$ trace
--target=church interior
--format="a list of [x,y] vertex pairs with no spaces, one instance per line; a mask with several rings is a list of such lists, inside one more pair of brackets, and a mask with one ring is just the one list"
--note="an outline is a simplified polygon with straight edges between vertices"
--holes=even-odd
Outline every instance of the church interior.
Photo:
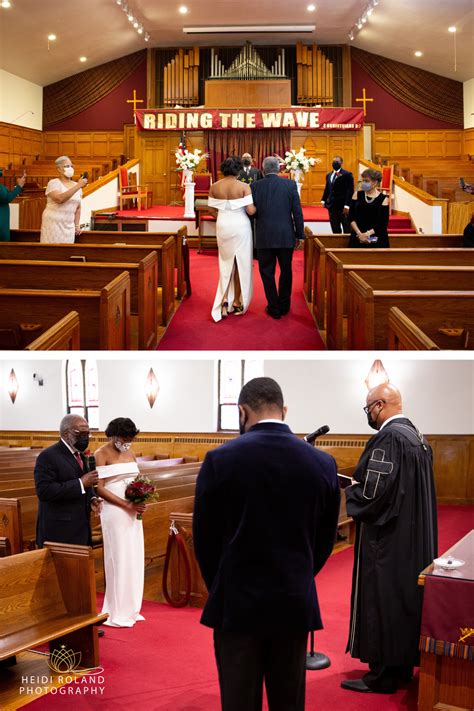
[[[29,579],[17,580],[23,592],[17,597],[8,585],[0,584],[0,611],[19,616],[16,625],[24,625],[24,638],[16,638],[14,631],[2,638],[4,645],[24,645],[15,665],[1,671],[0,708],[67,708],[73,692],[77,708],[127,708],[138,700],[144,709],[219,709],[217,675],[212,661],[210,631],[198,624],[207,593],[193,554],[190,524],[192,516],[196,479],[206,453],[235,437],[238,431],[236,399],[241,386],[249,377],[272,377],[280,384],[288,410],[286,424],[300,437],[327,423],[330,431],[317,439],[315,446],[335,457],[339,472],[351,473],[370,435],[362,408],[369,387],[383,377],[396,384],[402,393],[404,414],[414,421],[433,449],[440,555],[466,536],[473,525],[474,367],[471,360],[420,360],[388,353],[373,363],[370,354],[348,359],[288,360],[277,354],[220,360],[209,356],[191,359],[151,360],[141,356],[113,359],[83,355],[81,359],[18,359],[13,353],[0,363],[0,381],[9,384],[9,393],[2,390],[0,414],[0,509],[2,558],[0,564],[34,555],[35,525],[38,504],[32,480],[36,457],[57,440],[59,423],[71,402],[90,422],[91,438],[88,451],[92,454],[108,439],[104,432],[109,422],[119,415],[131,418],[140,431],[132,444],[141,469],[159,483],[159,500],[149,504],[143,518],[145,548],[144,615],[147,620],[131,629],[107,627],[105,637],[99,639],[101,684],[91,675],[86,683],[95,689],[86,699],[75,681],[63,686],[54,675],[51,682],[44,655],[47,645],[33,647],[27,636],[33,632],[25,608]],[[335,548],[326,566],[316,579],[325,628],[316,634],[316,647],[331,658],[329,669],[307,672],[307,708],[388,708],[380,697],[347,698],[338,683],[345,674],[358,671],[360,664],[344,653],[349,622],[350,581],[355,525],[347,514],[342,497]],[[91,515],[93,566],[89,571],[99,610],[104,591],[103,541],[99,519]],[[462,677],[439,680],[440,700],[457,699],[459,708],[468,708],[470,684]],[[413,684],[390,696],[390,708],[416,709],[420,671]],[[172,521],[184,538],[189,566],[175,546],[167,551],[169,529]],[[21,678],[42,678],[43,683],[20,683]],[[473,662],[448,659],[454,665]]]
[[[249,384],[272,378],[281,388],[284,402],[254,425],[281,428],[294,444],[332,469],[335,517],[323,569],[311,568],[308,589],[316,590],[324,628],[305,627],[306,701],[277,711],[433,711],[474,709],[474,613],[471,590],[474,580],[474,55],[473,1],[373,0],[214,3],[209,0],[83,0],[81,4],[43,0],[0,0],[0,711],[139,708],[156,711],[275,711],[268,686],[255,710],[238,701],[224,709],[221,669],[214,656],[216,638],[200,617],[215,592],[206,577],[198,535],[199,501],[211,464],[246,441],[252,409],[242,407],[238,397]],[[272,315],[260,261],[259,219],[242,206],[252,293],[250,303],[236,302],[235,259],[227,291],[213,316],[222,280],[222,221],[211,201],[234,202],[215,193],[228,157],[237,167],[239,199],[256,204],[259,187],[272,181],[292,193],[290,306]],[[409,606],[404,592],[409,584],[420,618],[412,624],[405,617],[385,627],[381,645],[415,636],[414,677],[398,668],[395,688],[375,694],[370,686],[351,687],[375,660],[352,652],[356,627],[371,645],[375,636],[358,619],[360,571],[376,551],[368,581],[387,602],[376,614]],[[293,480],[277,526],[264,526],[282,481],[270,482],[259,505],[257,529],[268,545],[303,526],[300,508],[307,503]],[[379,524],[369,502],[394,478],[398,488],[382,500],[389,509],[420,504],[425,529],[405,512]],[[368,207],[378,199],[387,246],[380,246],[378,228],[357,227],[357,201]],[[410,542],[393,566],[377,544],[400,528]],[[225,497],[212,531],[217,540],[231,520],[232,496],[221,482]],[[132,618],[115,620],[114,595],[130,597],[137,596]],[[255,567],[243,584],[258,585],[271,555],[254,564],[254,547],[244,562]],[[71,200],[66,222],[51,222],[51,207],[64,207],[57,185]],[[412,452],[403,460],[399,417],[409,422]],[[254,485],[272,474],[276,460],[270,447]],[[344,174],[352,185],[335,213],[336,183]],[[357,515],[353,497],[362,490],[360,505],[370,506],[367,522]],[[396,443],[391,458],[375,442],[391,435]],[[300,571],[296,565],[284,577],[291,589]],[[274,176],[262,169],[268,156],[277,162]],[[251,482],[257,457],[241,468]],[[425,545],[423,564],[413,567],[413,556]],[[424,490],[417,461],[434,488]],[[303,476],[292,459],[286,473]],[[275,272],[282,290],[282,260]],[[281,226],[274,215],[271,234]]]
[[[15,349],[200,350],[360,350],[381,349],[472,350],[470,251],[464,250],[463,232],[473,216],[474,142],[473,16],[470,0],[442,8],[426,1],[358,0],[348,4],[323,1],[297,9],[276,1],[271,8],[227,2],[217,13],[212,2],[177,6],[120,0],[86,0],[79,10],[69,3],[58,18],[56,2],[10,1],[0,4],[2,56],[0,71],[0,180],[9,191],[25,171],[26,185],[9,207],[10,244],[2,244],[2,288],[54,290],[57,294],[3,294],[2,347]],[[305,247],[294,254],[294,315],[282,325],[265,316],[265,295],[256,273],[253,301],[244,319],[213,323],[210,313],[218,271],[215,216],[206,209],[210,185],[219,179],[222,159],[248,152],[259,170],[266,155],[280,155],[283,176],[297,180],[306,232]],[[363,253],[328,252],[348,248],[347,236],[333,235],[328,210],[320,203],[334,156],[340,156],[358,185],[363,170],[380,170],[382,193],[388,197],[390,248]],[[38,245],[47,183],[57,177],[56,158],[66,155],[73,164],[75,180],[87,173],[74,245]],[[130,275],[130,288],[123,278],[106,292],[108,317],[64,292],[85,280],[96,292],[125,271]],[[120,270],[119,263],[139,263],[152,251],[158,255],[142,265],[153,294],[143,293],[130,266]],[[287,152],[301,150],[314,163],[307,172],[282,163]],[[180,169],[184,151],[198,157],[192,168]],[[114,263],[99,270],[77,262]],[[116,325],[106,334],[102,319],[113,320]],[[349,278],[350,271],[364,282]]]

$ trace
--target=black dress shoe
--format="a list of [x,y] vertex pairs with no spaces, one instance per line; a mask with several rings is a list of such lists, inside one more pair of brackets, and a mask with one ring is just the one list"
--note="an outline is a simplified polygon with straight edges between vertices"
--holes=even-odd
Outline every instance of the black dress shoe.
[[266,306],[265,310],[267,314],[273,318],[274,319],[278,320],[281,318],[281,314],[279,312],[275,312],[271,310],[270,310],[268,306]]
[[105,635],[105,631],[101,629],[99,629],[98,633],[98,637],[104,637]]
[[363,679],[359,679],[351,680],[348,679],[341,682],[341,687],[345,689],[362,693],[375,693],[390,694],[395,693],[397,689],[396,685],[390,685],[386,684],[383,686],[372,688],[365,683]]

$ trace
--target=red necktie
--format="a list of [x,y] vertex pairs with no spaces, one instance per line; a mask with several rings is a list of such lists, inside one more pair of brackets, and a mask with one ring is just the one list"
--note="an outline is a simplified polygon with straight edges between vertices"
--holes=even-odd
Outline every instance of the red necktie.
[[79,452],[80,451],[75,451],[74,453],[74,457],[75,457],[82,471],[84,470],[84,464]]

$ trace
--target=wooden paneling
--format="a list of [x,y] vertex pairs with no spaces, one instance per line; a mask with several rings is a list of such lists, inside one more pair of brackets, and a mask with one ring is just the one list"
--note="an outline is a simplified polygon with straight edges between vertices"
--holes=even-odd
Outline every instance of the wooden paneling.
[[45,159],[55,159],[61,155],[67,155],[72,159],[86,160],[92,162],[96,160],[101,161],[119,157],[124,151],[123,131],[44,131],[43,136],[43,149],[42,154]]
[[205,82],[205,105],[209,108],[272,108],[276,107],[282,108],[291,106],[291,80],[255,80],[251,81],[229,80],[210,80]]
[[465,130],[463,135],[464,143],[464,147],[463,152],[465,156],[471,156],[474,161],[474,128],[470,128]]
[[26,128],[6,123],[0,122],[0,166],[7,168],[10,162],[16,165],[21,165],[26,158],[26,163],[31,163],[35,158],[35,156],[41,154],[42,150],[42,132],[38,130]]
[[376,130],[374,136],[374,143],[375,153],[392,160],[396,159],[425,158],[459,158],[467,151],[463,150],[463,130],[446,129],[448,130]]
[[[433,449],[438,503],[474,504],[474,435],[432,435],[425,433],[427,438]],[[134,450],[143,454],[159,453],[166,454],[171,457],[196,456],[202,461],[207,451],[219,446],[236,435],[225,433],[166,433],[140,432],[135,439]],[[369,437],[368,435],[336,435],[318,440],[318,446],[334,456],[340,468],[353,466],[358,460]],[[0,445],[48,447],[59,439],[57,433],[49,431],[13,431],[1,430],[0,435]],[[91,438],[90,449],[94,451],[108,440],[103,432],[94,432]]]

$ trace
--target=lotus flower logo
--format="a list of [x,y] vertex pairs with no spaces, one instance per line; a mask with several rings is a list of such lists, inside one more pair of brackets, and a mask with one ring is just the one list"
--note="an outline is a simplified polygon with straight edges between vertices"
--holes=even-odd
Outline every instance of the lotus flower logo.
[[81,661],[81,652],[73,652],[75,651],[66,649],[66,645],[61,645],[60,649],[56,649],[51,652],[49,660],[49,666],[51,670],[62,674],[72,672],[78,669]]

